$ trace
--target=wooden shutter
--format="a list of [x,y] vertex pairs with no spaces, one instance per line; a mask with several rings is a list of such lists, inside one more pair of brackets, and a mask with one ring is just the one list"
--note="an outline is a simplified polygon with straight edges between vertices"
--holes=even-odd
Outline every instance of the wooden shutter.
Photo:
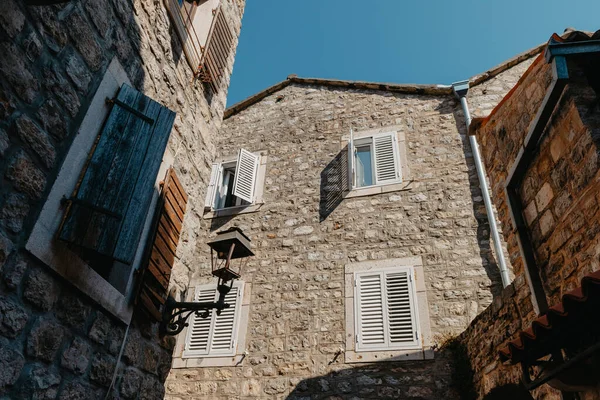
[[375,165],[375,170],[376,184],[380,184],[392,181],[398,180],[400,176],[399,164],[397,154],[397,146],[394,132],[388,134],[373,136],[373,142]]
[[221,7],[216,10],[216,14],[212,24],[204,51],[202,64],[199,73],[201,80],[209,84],[213,93],[218,93],[227,72],[227,62],[234,43],[234,36],[230,29]]
[[[195,356],[207,354],[210,347],[209,342],[210,338],[213,313],[207,318],[201,318],[200,315],[195,313],[190,319],[190,323],[187,334],[185,348],[185,356]],[[205,287],[196,287],[195,300],[197,302],[211,302],[216,300],[216,290],[214,286]]]
[[[208,318],[202,318],[198,315],[194,315],[187,332],[185,347],[183,357],[220,356],[231,356],[236,354],[236,342],[238,333],[243,291],[243,282],[237,281],[225,298],[225,303],[231,306],[223,310],[219,316],[213,310]],[[218,293],[214,284],[210,285],[204,285],[196,288],[196,301],[216,301],[218,298]]]
[[253,204],[255,188],[256,176],[260,156],[254,154],[240,148],[237,161],[233,190],[233,195]]
[[355,186],[355,156],[353,136],[353,131],[351,128],[350,133],[350,138],[348,144],[348,180],[349,190],[352,190]]
[[210,209],[214,207],[215,199],[215,191],[218,185],[217,183],[218,181],[219,172],[221,165],[217,163],[213,163],[212,166],[209,184],[207,188],[207,191],[205,199],[205,203],[204,207],[207,209]]
[[161,317],[160,310],[166,299],[172,269],[176,256],[176,250],[181,233],[188,197],[181,184],[173,168],[169,168],[163,185],[161,195],[158,205],[158,212],[152,244],[148,261],[148,266],[144,273],[143,282],[139,299],[149,314],[159,321]]
[[125,84],[120,90],[79,183],[75,194],[69,203],[59,234],[60,239],[91,251],[93,254],[100,255],[129,264],[133,261],[153,194],[154,184],[173,125],[175,113]]
[[412,268],[401,267],[374,272],[356,273],[355,278],[356,283],[355,296],[355,316],[357,351],[419,348],[417,307],[413,282]]
[[357,303],[357,349],[376,348],[385,347],[386,342],[385,337],[385,325],[382,273],[371,273],[367,274],[361,274],[356,276],[356,288],[355,299]]

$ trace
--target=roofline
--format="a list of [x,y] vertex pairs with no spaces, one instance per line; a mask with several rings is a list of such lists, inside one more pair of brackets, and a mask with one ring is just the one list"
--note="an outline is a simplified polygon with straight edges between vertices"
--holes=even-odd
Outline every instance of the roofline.
[[[452,85],[432,85],[410,84],[382,83],[373,82],[315,78],[302,78],[293,74],[288,76],[286,80],[277,83],[227,108],[224,112],[223,119],[226,119],[240,112],[270,95],[283,89],[293,83],[298,84],[327,86],[332,87],[381,91],[411,94],[430,95],[453,95]],[[478,85],[496,76],[514,66],[541,53],[547,43],[543,43],[512,58],[484,72],[469,79],[470,87]]]

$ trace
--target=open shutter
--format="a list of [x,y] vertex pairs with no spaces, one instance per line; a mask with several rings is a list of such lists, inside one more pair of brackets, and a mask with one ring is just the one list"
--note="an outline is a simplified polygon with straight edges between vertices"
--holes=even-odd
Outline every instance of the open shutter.
[[400,176],[399,164],[397,154],[396,134],[392,133],[372,137],[373,138],[373,142],[375,165],[375,170],[376,184],[380,184],[392,181],[398,180]]
[[418,338],[416,318],[416,309],[415,304],[413,282],[410,270],[407,269],[399,272],[388,272],[385,274],[386,296],[390,346],[395,347],[401,346],[406,347],[418,345]]
[[210,355],[235,355],[235,340],[237,336],[237,327],[239,311],[241,303],[241,287],[234,285],[229,293],[225,296],[225,304],[231,304],[229,308],[223,310],[218,317],[214,312],[214,322],[211,334],[211,338]]
[[184,215],[188,198],[173,168],[169,168],[164,182],[161,195],[158,205],[158,216],[156,222],[156,227],[148,261],[148,267],[144,272],[143,283],[139,299],[149,314],[160,322],[161,318],[160,309],[166,300],[171,271],[175,261],[176,250],[181,233]]
[[353,137],[353,131],[351,128],[350,133],[350,138],[348,144],[347,150],[348,154],[348,180],[349,190],[352,190],[355,186],[355,159]]
[[[187,333],[184,352],[184,357],[203,355],[207,354],[209,349],[209,342],[210,338],[212,321],[214,312],[211,312],[211,315],[206,318],[202,318],[199,314],[195,313],[191,318],[189,327]],[[216,291],[214,286],[210,287],[205,286],[196,288],[195,302],[211,302],[216,300]]]
[[175,113],[124,83],[113,102],[113,106],[73,197],[69,199],[68,206],[59,234],[60,239],[91,251],[93,254],[100,255],[129,264],[133,261],[152,197],[156,178],[175,118]]
[[375,348],[385,348],[386,343],[383,288],[382,273],[377,272],[373,273],[357,274],[355,278],[356,280],[356,290],[355,294],[356,306],[356,321],[357,349],[361,350]]
[[253,204],[255,188],[256,176],[260,156],[252,153],[244,149],[240,149],[237,160],[233,191],[233,195]]
[[213,163],[212,166],[209,184],[207,190],[204,207],[207,209],[210,209],[214,207],[215,199],[215,192],[217,185],[217,179],[219,174],[220,164],[216,163]]

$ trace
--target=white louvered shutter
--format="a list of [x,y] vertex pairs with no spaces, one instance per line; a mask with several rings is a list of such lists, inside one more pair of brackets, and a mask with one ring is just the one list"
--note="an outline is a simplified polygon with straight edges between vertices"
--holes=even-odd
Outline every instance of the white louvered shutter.
[[356,276],[356,289],[355,296],[357,307],[357,317],[356,321],[357,331],[357,349],[381,348],[385,347],[386,342],[385,335],[385,322],[383,296],[382,273],[370,273],[368,274],[361,274]]
[[418,337],[416,315],[417,315],[414,295],[413,280],[410,269],[399,272],[389,272],[385,274],[386,297],[390,347],[407,347],[418,346]]
[[213,163],[212,166],[209,184],[207,190],[204,208],[213,208],[215,200],[215,191],[218,186],[217,184],[218,180],[219,172],[221,168],[221,165],[217,163]]
[[[239,321],[241,313],[241,301],[243,294],[243,282],[237,281],[233,286],[225,298],[225,303],[231,306],[223,310],[218,317],[213,309],[208,318],[202,318],[196,314],[189,318],[190,323],[188,328],[183,356],[184,358],[193,357],[208,357],[231,356],[236,354],[236,342],[237,338]],[[215,285],[204,285],[196,288],[195,302],[212,302],[218,300],[218,294]]]
[[219,316],[215,315],[211,338],[210,355],[231,355],[235,354],[235,341],[237,330],[237,316],[239,313],[239,304],[241,304],[241,291],[239,287],[234,286],[226,296],[224,301],[231,306],[223,310]]
[[348,180],[349,190],[353,189],[355,185],[355,165],[354,158],[355,156],[353,138],[353,131],[351,128],[350,133],[350,138],[348,144]]
[[[197,314],[192,315],[189,320],[190,322],[187,333],[186,342],[184,352],[184,357],[205,355],[208,353],[211,328],[214,311],[210,314],[207,318],[202,318]],[[215,301],[215,293],[216,291],[214,287],[210,288],[205,286],[196,288],[195,302],[208,302]]]
[[256,175],[260,156],[253,154],[241,148],[237,160],[233,191],[233,195],[250,203],[253,203],[254,198]]
[[373,136],[373,143],[375,166],[375,172],[376,184],[382,184],[388,182],[400,180],[400,167],[398,162],[396,137],[395,133]]
[[400,267],[375,272],[355,273],[356,286],[355,291],[355,317],[357,351],[374,350],[409,349],[415,349],[420,347],[418,332],[418,317],[412,268]]

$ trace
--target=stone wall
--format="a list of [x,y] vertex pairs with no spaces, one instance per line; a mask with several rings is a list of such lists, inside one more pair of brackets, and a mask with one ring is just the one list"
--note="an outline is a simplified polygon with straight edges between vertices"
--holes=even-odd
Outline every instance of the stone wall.
[[[0,15],[0,170],[2,181],[0,196],[0,398],[104,398],[116,367],[119,371],[114,391],[124,398],[163,398],[163,383],[170,367],[172,341],[158,339],[156,324],[148,324],[136,316],[128,334],[122,360],[116,365],[126,328],[24,250],[24,246],[78,128],[110,62],[116,57],[125,68],[129,79],[137,89],[178,113],[168,148],[175,157],[175,167],[190,197],[176,264],[171,283],[181,290],[188,286],[201,220],[203,192],[215,152],[214,136],[221,124],[229,77],[211,107],[206,103],[200,83],[193,81],[192,71],[182,55],[181,44],[172,27],[162,1],[94,0],[72,1],[56,6],[25,6],[22,1],[5,0]],[[223,0],[223,8],[237,36],[240,30],[243,1]],[[233,64],[234,50],[229,58],[229,70]]]
[[[450,386],[452,361],[447,351],[435,351],[435,360],[368,364],[347,364],[337,352],[345,346],[344,285],[344,264],[355,262],[412,256],[422,256],[433,335],[437,343],[462,332],[474,318],[492,302],[494,289],[499,294],[499,275],[491,252],[486,216],[468,146],[460,107],[452,95],[431,96],[337,88],[316,85],[292,84],[224,121],[218,156],[236,155],[240,147],[268,155],[263,207],[258,212],[210,220],[210,233],[236,225],[251,237],[256,253],[242,272],[243,280],[252,283],[249,326],[245,333],[248,353],[238,367],[173,369],[167,381],[167,398],[329,398],[459,398]],[[344,159],[342,136],[354,131],[398,125],[406,136],[408,165],[411,179],[402,191],[328,202],[324,181],[332,164]],[[195,279],[207,276],[209,265],[206,249],[199,261]],[[516,81],[523,68],[501,74],[495,82]]]
[[[560,302],[562,294],[579,286],[582,276],[599,268],[597,220],[600,216],[598,208],[598,146],[594,138],[598,133],[600,119],[594,92],[583,75],[577,62],[569,61],[570,80],[557,106],[519,191],[523,213],[534,249],[536,261],[549,305]],[[513,226],[510,220],[504,190],[506,177],[536,114],[552,78],[550,65],[540,58],[533,65],[517,88],[487,120],[476,121],[476,134],[480,141],[498,213],[504,227],[504,237],[507,243],[516,278],[491,307],[478,317],[463,335],[474,369],[476,386],[481,396],[494,387],[520,380],[520,366],[501,365],[496,352],[520,330],[527,328],[536,316],[531,300],[529,287],[526,280]],[[535,398],[559,399],[561,394],[545,385],[533,393]]]

